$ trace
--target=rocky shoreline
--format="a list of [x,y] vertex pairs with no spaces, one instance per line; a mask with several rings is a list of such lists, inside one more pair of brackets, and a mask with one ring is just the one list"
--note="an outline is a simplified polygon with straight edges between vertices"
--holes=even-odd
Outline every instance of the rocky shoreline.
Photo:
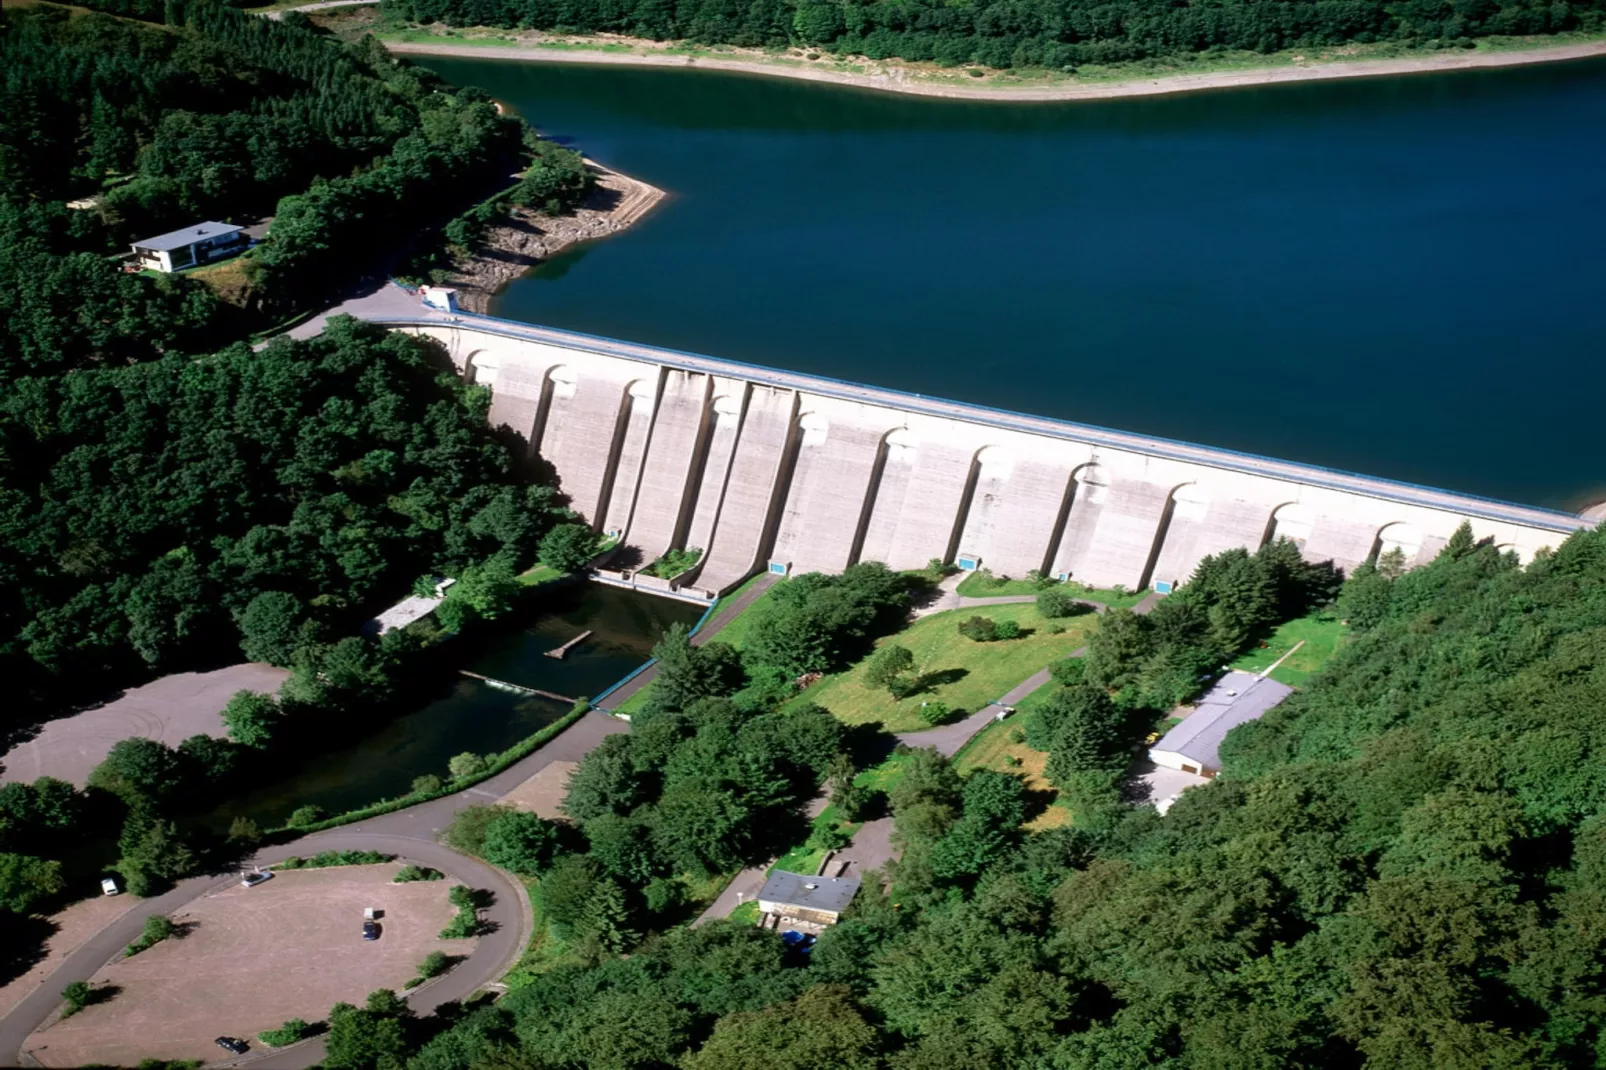
[[631,226],[667,196],[663,190],[588,160],[587,164],[596,176],[596,185],[586,201],[572,212],[555,218],[524,208],[514,208],[507,219],[487,230],[480,251],[455,265],[449,285],[456,289],[459,306],[470,312],[487,313],[494,294],[538,264],[576,243],[608,237]]

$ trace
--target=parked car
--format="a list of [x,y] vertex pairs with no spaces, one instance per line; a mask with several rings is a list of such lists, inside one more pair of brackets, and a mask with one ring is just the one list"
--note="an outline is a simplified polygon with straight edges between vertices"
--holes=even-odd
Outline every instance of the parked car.
[[273,872],[270,870],[260,870],[245,875],[241,881],[242,886],[249,888],[265,882],[273,877]]
[[364,921],[362,931],[364,941],[373,941],[380,938],[381,928],[377,922],[371,921]]
[[104,895],[111,896],[118,895],[121,891],[115,879],[111,878],[104,878],[101,882],[102,891]]
[[235,1037],[225,1036],[218,1036],[215,1041],[217,1045],[236,1055],[244,1054],[249,1051],[249,1046],[245,1041]]

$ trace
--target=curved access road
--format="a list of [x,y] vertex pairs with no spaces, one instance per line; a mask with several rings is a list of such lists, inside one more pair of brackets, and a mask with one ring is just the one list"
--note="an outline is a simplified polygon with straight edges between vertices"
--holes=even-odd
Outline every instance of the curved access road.
[[[593,711],[526,759],[478,785],[449,796],[355,824],[310,835],[260,852],[254,861],[262,865],[328,850],[376,851],[431,866],[472,887],[492,890],[496,900],[483,914],[496,928],[479,940],[470,956],[445,976],[406,994],[407,1001],[423,1015],[445,1002],[460,999],[499,979],[513,964],[528,942],[531,912],[524,887],[506,873],[437,843],[436,838],[459,809],[492,802],[553,761],[577,761],[608,735],[629,730],[626,723]],[[62,1004],[62,990],[73,981],[87,981],[138,937],[149,914],[171,914],[193,900],[239,880],[238,872],[190,878],[118,918],[67,957],[58,969],[0,1020],[0,1066],[39,1065],[25,1054],[27,1038],[50,1018]],[[303,1070],[323,1060],[323,1042],[317,1038],[282,1050],[256,1050],[216,1065],[248,1065],[259,1070]]]

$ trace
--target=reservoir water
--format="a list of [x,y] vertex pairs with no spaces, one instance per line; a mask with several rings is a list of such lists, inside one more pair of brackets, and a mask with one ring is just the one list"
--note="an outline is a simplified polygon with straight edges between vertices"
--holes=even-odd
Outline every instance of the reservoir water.
[[[476,679],[458,678],[445,683],[439,695],[418,697],[420,705],[344,748],[311,756],[302,767],[256,791],[230,798],[210,819],[225,828],[235,815],[250,815],[263,827],[279,824],[297,807],[312,803],[333,814],[408,793],[413,778],[428,773],[446,776],[449,758],[466,751],[481,755],[500,752],[563,716],[570,705],[492,687]],[[673,623],[693,624],[703,612],[702,607],[594,584],[544,590],[523,621],[487,639],[464,640],[478,644],[462,667],[491,678],[572,697],[593,697],[646,661],[659,637]],[[544,654],[588,630],[594,633],[559,661]]]
[[507,288],[491,311],[504,317],[1402,479],[1533,504],[1575,508],[1606,495],[1606,452],[1598,431],[1606,374],[1601,328],[1605,301],[1606,62],[1278,87],[1146,100],[1024,105],[932,100],[724,74],[432,58],[422,61],[456,83],[482,86],[548,134],[671,192],[672,197],[632,231],[559,257]]

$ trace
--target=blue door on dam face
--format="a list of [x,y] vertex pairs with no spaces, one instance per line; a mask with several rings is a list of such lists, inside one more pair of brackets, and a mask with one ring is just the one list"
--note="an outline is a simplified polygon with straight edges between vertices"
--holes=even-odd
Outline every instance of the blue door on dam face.
[[962,571],[974,571],[978,569],[980,565],[980,558],[972,555],[962,555],[957,558],[956,565]]

